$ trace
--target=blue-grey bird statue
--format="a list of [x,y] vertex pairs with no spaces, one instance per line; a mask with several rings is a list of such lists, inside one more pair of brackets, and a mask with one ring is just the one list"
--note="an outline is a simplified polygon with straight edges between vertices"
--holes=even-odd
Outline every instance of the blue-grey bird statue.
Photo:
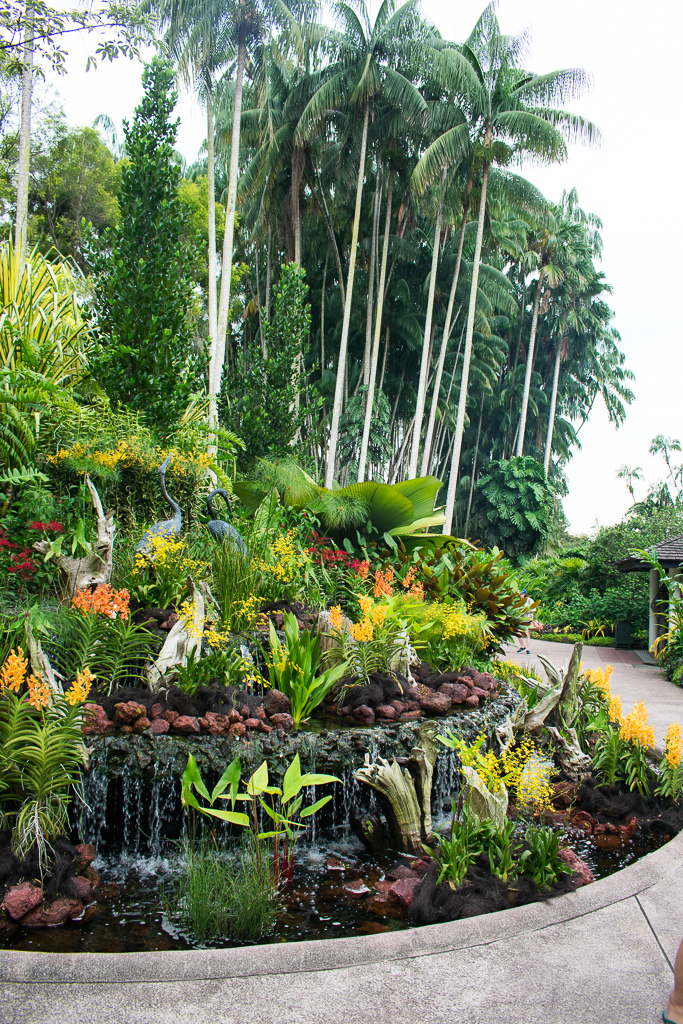
[[207,524],[207,528],[211,535],[220,543],[228,543],[241,554],[246,555],[248,550],[245,542],[237,530],[229,523],[223,520],[217,519],[213,505],[213,499],[219,495],[224,498],[230,515],[232,510],[228,492],[222,489],[216,489],[209,494],[206,501],[207,512],[210,518]]
[[159,468],[160,486],[163,497],[173,510],[174,514],[172,519],[155,523],[147,530],[136,546],[135,551],[153,558],[154,553],[153,538],[171,539],[180,536],[182,525],[182,515],[180,506],[168,495],[165,484],[165,475],[172,458],[170,453]]

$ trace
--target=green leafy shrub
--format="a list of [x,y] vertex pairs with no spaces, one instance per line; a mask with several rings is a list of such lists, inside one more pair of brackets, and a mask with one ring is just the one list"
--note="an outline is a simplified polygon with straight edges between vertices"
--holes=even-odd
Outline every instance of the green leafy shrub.
[[490,463],[485,474],[480,477],[475,488],[473,506],[474,533],[489,546],[502,547],[510,558],[516,559],[538,549],[548,533],[554,509],[554,490],[546,479],[542,466],[532,456],[522,456]]
[[563,875],[571,873],[571,869],[559,856],[562,835],[549,827],[530,827],[525,832],[524,839],[528,848],[521,853],[520,860],[520,868],[523,873],[531,877],[539,889],[550,889]]
[[97,680],[99,688],[107,688],[109,692],[120,686],[146,685],[143,672],[146,663],[154,658],[161,646],[160,641],[142,626],[138,626],[128,618],[113,618],[79,610],[63,610],[54,619],[54,629],[43,642],[46,652],[55,665],[59,666],[64,676],[71,679],[88,667]]
[[271,686],[280,690],[290,699],[292,717],[297,727],[319,705],[335,684],[349,669],[346,662],[321,671],[322,653],[319,637],[304,629],[300,634],[296,616],[287,612],[284,624],[284,643],[281,642],[271,622],[270,627],[270,654],[266,656],[266,666]]

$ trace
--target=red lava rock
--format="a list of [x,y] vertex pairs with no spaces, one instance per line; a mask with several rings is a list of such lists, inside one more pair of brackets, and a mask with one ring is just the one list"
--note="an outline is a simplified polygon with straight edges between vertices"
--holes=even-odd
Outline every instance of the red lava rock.
[[414,892],[416,887],[421,884],[421,880],[417,876],[412,878],[404,878],[394,882],[388,891],[388,895],[396,902],[406,909],[409,908],[413,900]]
[[420,705],[418,701],[410,700],[405,703],[405,711],[420,711]]
[[451,683],[442,683],[438,688],[436,693],[446,696],[450,699],[452,699],[452,694],[455,688],[455,684]]
[[346,862],[333,855],[328,855],[325,866],[326,870],[330,872],[344,872],[351,869],[354,865],[348,862]]
[[465,706],[475,708],[479,706],[479,697],[475,695],[470,695],[462,702]]
[[632,816],[625,825],[619,826],[619,831],[624,835],[630,837],[634,834],[638,827],[638,821],[636,817]]
[[558,810],[565,810],[569,808],[575,799],[578,787],[576,784],[567,782],[561,782],[553,784],[554,795],[552,803]]
[[146,714],[146,708],[142,705],[140,705],[133,701],[128,701],[115,704],[114,720],[123,724],[133,724],[137,719]]
[[96,856],[96,850],[94,845],[81,843],[75,847],[78,858],[77,863],[79,872],[83,871],[86,868],[93,862]]
[[81,871],[81,875],[90,881],[93,890],[99,887],[100,883],[100,877],[96,870],[91,866],[89,866]]
[[396,718],[397,712],[393,706],[389,705],[380,705],[375,709],[375,713],[378,718],[389,720],[393,720]]
[[144,715],[137,718],[133,726],[133,731],[136,733],[141,733],[145,731],[151,727],[151,721]]
[[270,716],[271,725],[273,726],[282,728],[286,731],[292,731],[294,728],[294,721],[291,715],[287,713],[277,713]]
[[404,713],[406,709],[406,704],[401,701],[395,700],[390,703],[390,705],[397,715]]
[[475,687],[484,691],[488,691],[494,687],[494,679],[487,673],[480,673],[476,678]]
[[485,699],[489,697],[489,691],[476,686],[472,690],[472,696],[476,696],[480,699]]
[[197,718],[193,716],[178,716],[173,723],[173,731],[183,735],[198,735],[200,732],[200,726]]
[[157,718],[152,721],[151,726],[151,731],[153,735],[161,735],[169,732],[171,727],[168,721],[162,718]]
[[157,703],[152,705],[148,713],[148,717],[153,721],[161,717],[163,713],[161,703]]
[[249,706],[243,705],[237,709],[241,716],[242,720],[245,720],[251,717],[251,712]]
[[349,706],[345,706],[339,710],[339,715],[342,717],[351,717],[353,709]]
[[586,863],[570,848],[561,848],[557,856],[569,866],[574,874],[578,875],[579,879],[579,887],[590,883],[595,880],[592,872]]
[[407,866],[403,864],[398,864],[386,874],[386,878],[392,881],[397,881],[406,878],[414,878],[418,877],[417,873]]
[[74,891],[75,897],[85,903],[89,902],[92,894],[93,887],[90,881],[85,877],[76,874],[70,881],[71,886]]
[[109,720],[102,706],[94,703],[86,703],[84,707],[86,711],[86,715],[82,729],[83,735],[102,735],[112,731],[115,727],[113,722]]
[[457,682],[451,685],[452,689],[451,697],[452,703],[461,704],[466,700],[470,693],[469,688],[461,683]]
[[163,718],[171,725],[180,717],[178,712],[171,710],[166,710],[163,714]]
[[410,863],[409,867],[420,878],[424,876],[429,866],[429,862],[422,859],[416,859]]
[[375,713],[372,708],[366,705],[361,705],[353,711],[353,717],[366,725],[374,724],[375,720]]
[[288,697],[283,693],[276,689],[269,689],[265,695],[263,705],[268,716],[272,718],[273,714],[288,713],[291,711],[291,703]]
[[450,709],[451,705],[451,701],[448,696],[435,692],[431,692],[420,696],[419,703],[421,710],[427,714],[436,715],[445,715]]
[[414,685],[409,688],[406,694],[410,700],[418,700],[420,695],[420,689],[419,685]]
[[68,897],[59,897],[45,907],[37,907],[25,915],[21,920],[21,926],[31,928],[56,927],[63,924],[68,920],[79,917],[85,908],[81,900]]
[[593,829],[596,824],[595,820],[587,811],[580,811],[572,816],[571,821],[572,826],[585,832],[592,833]]
[[23,882],[10,888],[5,895],[3,905],[4,909],[12,919],[18,920],[28,913],[41,905],[43,900],[42,888],[30,882]]
[[246,733],[246,729],[244,724],[240,721],[241,722],[236,722],[231,725],[229,731],[229,736],[236,738],[243,737]]
[[245,729],[250,730],[259,730],[261,723],[259,719],[253,718],[247,718],[244,722]]
[[341,889],[342,894],[348,897],[356,898],[363,897],[371,891],[362,879],[358,879],[347,883]]
[[460,675],[456,678],[455,682],[466,687],[470,692],[473,687],[473,682],[470,676],[466,675]]
[[238,711],[234,710],[229,713],[227,717],[230,723],[233,724],[242,722],[242,717]]
[[132,734],[133,732],[133,726],[129,725],[123,725],[120,731],[125,734]]
[[266,734],[273,732],[273,727],[269,725],[264,721],[260,721],[260,731]]
[[399,721],[414,721],[420,718],[421,712],[418,710],[414,711],[409,711],[405,712],[399,716]]
[[261,721],[266,721],[266,713],[264,708],[261,704],[252,714],[252,717],[260,720]]
[[199,719],[200,725],[211,735],[221,735],[225,733],[229,726],[229,722],[226,716],[211,712],[207,712],[205,716]]
[[170,631],[173,627],[179,620],[178,613],[172,612],[164,622],[160,623],[159,629],[163,631]]
[[374,884],[376,889],[378,893],[383,894],[387,893],[391,887],[393,883],[387,880],[381,880],[383,881],[378,881]]

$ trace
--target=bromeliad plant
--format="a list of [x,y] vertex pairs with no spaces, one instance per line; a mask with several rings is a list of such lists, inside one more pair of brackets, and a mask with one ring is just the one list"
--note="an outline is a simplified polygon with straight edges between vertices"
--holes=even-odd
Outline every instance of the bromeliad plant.
[[319,637],[304,629],[300,634],[296,617],[291,613],[286,614],[284,624],[284,644],[279,638],[271,621],[270,626],[270,653],[263,652],[271,686],[280,690],[289,698],[291,705],[291,714],[297,728],[325,698],[337,681],[350,672],[350,667],[344,659],[341,664],[321,670],[322,652]]

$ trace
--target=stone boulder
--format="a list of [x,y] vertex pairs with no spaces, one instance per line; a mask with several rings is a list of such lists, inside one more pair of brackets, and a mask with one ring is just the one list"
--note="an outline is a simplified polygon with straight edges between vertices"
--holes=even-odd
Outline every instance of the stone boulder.
[[388,720],[394,720],[397,715],[396,709],[390,705],[380,705],[375,709],[375,713],[378,718]]
[[173,723],[173,731],[182,735],[199,735],[201,730],[198,719],[193,716],[178,716]]
[[409,878],[403,878],[393,883],[387,891],[387,893],[393,901],[399,903],[404,909],[408,909],[413,901],[415,889],[421,884],[421,880],[418,876]]
[[151,724],[151,731],[153,735],[161,735],[169,732],[171,727],[168,721],[160,717],[153,720]]
[[82,871],[90,865],[94,860],[96,856],[96,850],[94,844],[89,844],[81,843],[75,847],[76,853],[78,858],[77,862],[77,871]]
[[68,920],[78,918],[84,910],[84,905],[81,900],[70,897],[59,897],[47,905],[36,907],[24,916],[21,920],[21,926],[29,928],[35,928],[56,927],[62,925]]
[[128,701],[115,704],[114,717],[115,722],[126,725],[131,725],[139,718],[146,715],[146,708],[142,705],[140,705],[133,701]]
[[276,689],[271,689],[266,692],[263,703],[266,714],[271,718],[275,714],[288,714],[291,710],[291,703],[288,697],[283,693]]
[[589,866],[570,848],[562,848],[559,852],[558,856],[572,871],[577,877],[577,888],[594,882],[595,878]]
[[115,726],[113,721],[109,720],[102,706],[94,703],[85,703],[84,707],[86,714],[82,728],[83,735],[104,735],[114,730]]
[[294,721],[291,715],[286,713],[277,713],[270,716],[271,725],[277,727],[281,728],[288,732],[294,730]]
[[374,710],[367,705],[361,705],[353,710],[353,717],[367,726],[374,724],[376,716]]
[[5,895],[3,903],[3,908],[12,919],[18,920],[36,908],[42,905],[43,899],[42,888],[31,882],[23,882],[10,888]]
[[431,691],[420,694],[419,703],[420,708],[425,714],[434,715],[443,715],[447,714],[451,706],[451,700],[449,696],[441,693]]

